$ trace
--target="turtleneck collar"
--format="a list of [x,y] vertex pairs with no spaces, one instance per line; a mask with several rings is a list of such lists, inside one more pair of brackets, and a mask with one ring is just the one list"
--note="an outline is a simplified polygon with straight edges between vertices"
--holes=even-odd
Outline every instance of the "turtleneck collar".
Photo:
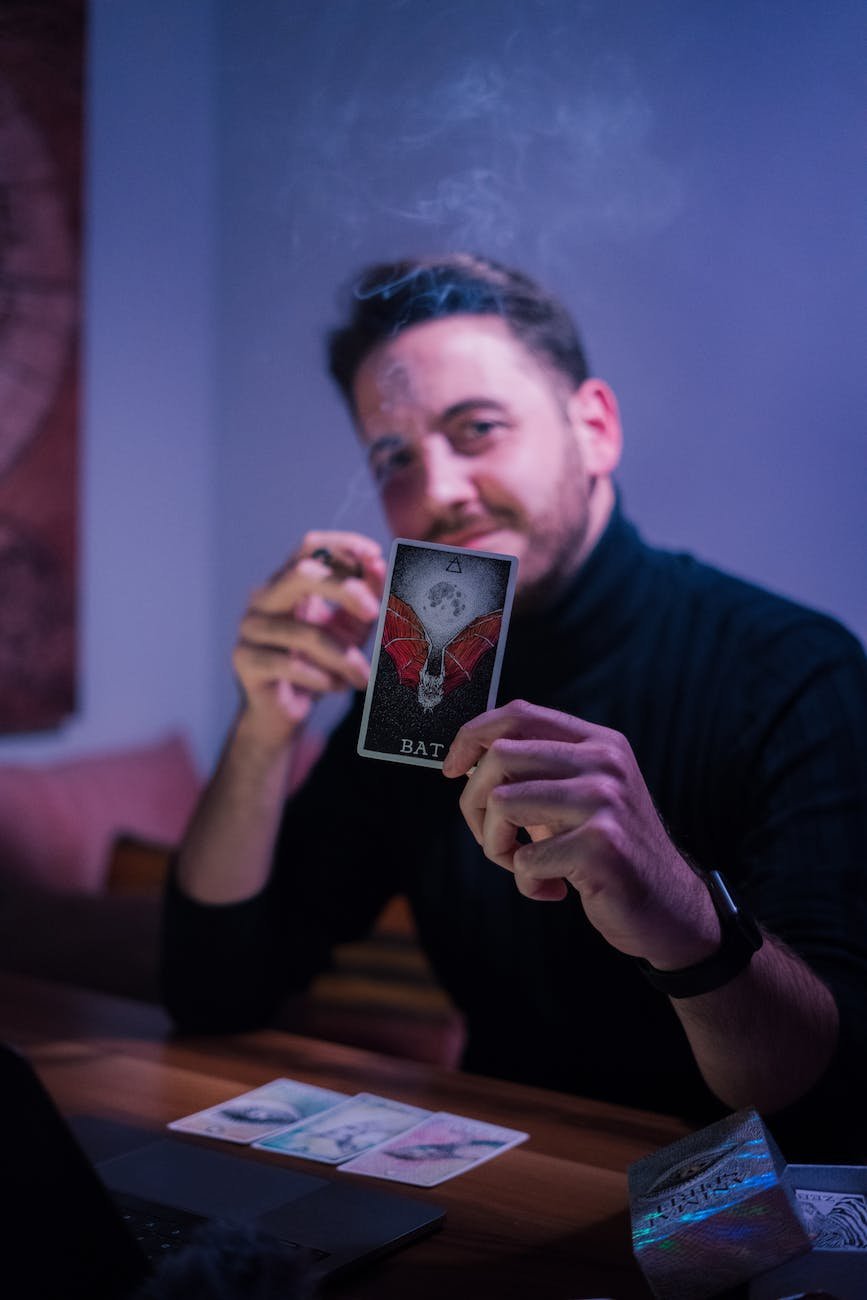
[[[589,556],[553,606],[542,612],[513,617],[509,631],[503,670],[504,684],[523,679],[528,672],[542,673],[545,682],[553,687],[574,677],[614,651],[640,619],[646,597],[653,553],[624,515],[619,491],[609,521]],[[501,687],[500,699],[508,698]]]

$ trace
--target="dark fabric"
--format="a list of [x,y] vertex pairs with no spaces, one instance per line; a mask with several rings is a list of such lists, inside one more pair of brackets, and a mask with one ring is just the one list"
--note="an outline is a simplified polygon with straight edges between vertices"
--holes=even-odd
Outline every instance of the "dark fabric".
[[[856,1137],[867,1072],[867,665],[859,643],[833,620],[712,569],[689,556],[649,548],[618,510],[566,598],[545,615],[512,621],[499,694],[501,702],[520,697],[624,732],[673,841],[696,862],[725,872],[767,931],[787,941],[831,987],[841,1010],[839,1057],[814,1095],[775,1123],[788,1158],[864,1156],[864,1126]],[[358,758],[359,701],[337,732],[309,782],[285,812],[271,885],[258,897],[237,907],[201,907],[169,888],[166,912],[165,981],[169,1009],[186,1028],[231,1029],[266,1022],[288,990],[301,989],[326,962],[332,943],[363,935],[390,894],[406,891],[434,970],[468,1020],[466,1069],[707,1121],[724,1110],[702,1081],[674,1011],[628,958],[609,947],[586,921],[577,893],[558,904],[539,904],[518,895],[510,875],[483,859],[456,806],[461,786],[432,770]]]

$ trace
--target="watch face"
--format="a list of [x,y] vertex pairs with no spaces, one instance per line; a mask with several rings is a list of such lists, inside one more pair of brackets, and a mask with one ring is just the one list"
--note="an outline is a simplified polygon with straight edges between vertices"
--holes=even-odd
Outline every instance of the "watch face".
[[752,914],[739,904],[729,884],[719,871],[710,871],[703,876],[710,892],[722,928],[722,949],[734,945],[739,952],[744,942],[749,945],[751,951],[756,951],[762,942],[762,936],[758,924]]

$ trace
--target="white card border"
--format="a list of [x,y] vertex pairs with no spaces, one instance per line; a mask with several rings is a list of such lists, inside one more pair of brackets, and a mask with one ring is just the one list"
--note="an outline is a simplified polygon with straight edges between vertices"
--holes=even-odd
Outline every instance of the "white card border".
[[[239,1145],[251,1146],[256,1141],[280,1132],[288,1131],[318,1114],[325,1114],[330,1107],[301,1118],[287,1125],[282,1123],[252,1137],[232,1137],[216,1133],[209,1133],[199,1128],[185,1127],[190,1122],[215,1113],[234,1102],[240,1101],[279,1084],[291,1084],[319,1093],[330,1093],[342,1099],[332,1103],[336,1106],[342,1104],[343,1100],[351,1099],[352,1094],[344,1094],[332,1089],[284,1076],[280,1076],[240,1094],[236,1094],[229,1098],[212,1106],[168,1122],[165,1127],[174,1131],[209,1137],[217,1141],[224,1141]],[[239,1124],[243,1121],[230,1121],[226,1124]],[[262,1127],[262,1122],[252,1122],[258,1127]]]
[[413,1186],[423,1188],[435,1187],[471,1171],[529,1140],[530,1133],[509,1129],[513,1136],[512,1140],[504,1143],[499,1150],[483,1155],[469,1165],[429,1182],[422,1182],[403,1179],[396,1174],[371,1171],[352,1167],[356,1163],[381,1152],[390,1145],[409,1139],[416,1130],[436,1119],[458,1119],[471,1124],[482,1124],[494,1128],[507,1128],[492,1121],[484,1121],[452,1112],[439,1112],[432,1113],[408,1131],[385,1140],[341,1165],[339,1171],[363,1177],[373,1177],[389,1182],[397,1182],[404,1186]]
[[[349,1096],[346,1100],[329,1109],[305,1118],[286,1128],[261,1137],[251,1144],[252,1148],[264,1151],[274,1156],[301,1159],[336,1167],[348,1159],[355,1159],[367,1152],[361,1152],[356,1156],[335,1159],[291,1150],[285,1150],[269,1144],[271,1140],[280,1136],[292,1134],[307,1127],[312,1128],[317,1120],[342,1109],[348,1109],[351,1104],[363,1103],[371,1101],[385,1103],[387,1109],[423,1112],[425,1108],[377,1094],[362,1092]],[[430,1117],[431,1111],[422,1114],[410,1128],[416,1127]],[[400,1136],[399,1132],[379,1143],[375,1143],[377,1147]]]
[[[366,691],[356,751],[360,756],[412,765],[442,769],[443,761],[407,755],[388,754],[367,748],[362,743],[366,735],[373,694],[382,650],[382,637],[388,602],[383,598],[376,630],[369,682]],[[398,546],[402,545],[458,554],[462,552],[484,558],[509,561],[510,565],[503,605],[503,621],[508,627],[510,623],[519,563],[518,557],[498,552],[491,552],[464,547],[449,547],[442,544],[398,537],[393,540],[383,594],[390,592]],[[495,706],[508,631],[506,635],[498,638],[485,712]]]

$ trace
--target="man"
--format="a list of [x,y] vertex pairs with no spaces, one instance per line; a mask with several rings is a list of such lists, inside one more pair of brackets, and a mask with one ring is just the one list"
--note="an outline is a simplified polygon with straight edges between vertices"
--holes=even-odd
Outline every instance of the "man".
[[352,533],[310,533],[286,566],[251,599],[233,658],[243,700],[222,758],[181,851],[168,897],[164,972],[168,1005],[182,1027],[229,1030],[259,1024],[327,962],[331,946],[366,932],[390,894],[406,892],[435,971],[467,1018],[466,1069],[704,1119],[748,1104],[775,1118],[789,1155],[846,1149],[845,1124],[857,1120],[865,1063],[867,688],[864,653],[838,624],[682,556],[650,549],[623,516],[613,480],[622,447],[617,403],[609,387],[588,373],[576,332],[563,308],[523,276],[480,259],[452,256],[371,270],[356,288],[352,320],[331,339],[331,370],[347,399],[395,535],[517,555],[519,586],[496,708],[464,726],[452,746],[442,772],[366,760],[354,754],[361,702],[337,731],[311,778],[284,809],[288,766],[315,697],[368,680],[364,643],[376,618],[386,565],[377,543]]

